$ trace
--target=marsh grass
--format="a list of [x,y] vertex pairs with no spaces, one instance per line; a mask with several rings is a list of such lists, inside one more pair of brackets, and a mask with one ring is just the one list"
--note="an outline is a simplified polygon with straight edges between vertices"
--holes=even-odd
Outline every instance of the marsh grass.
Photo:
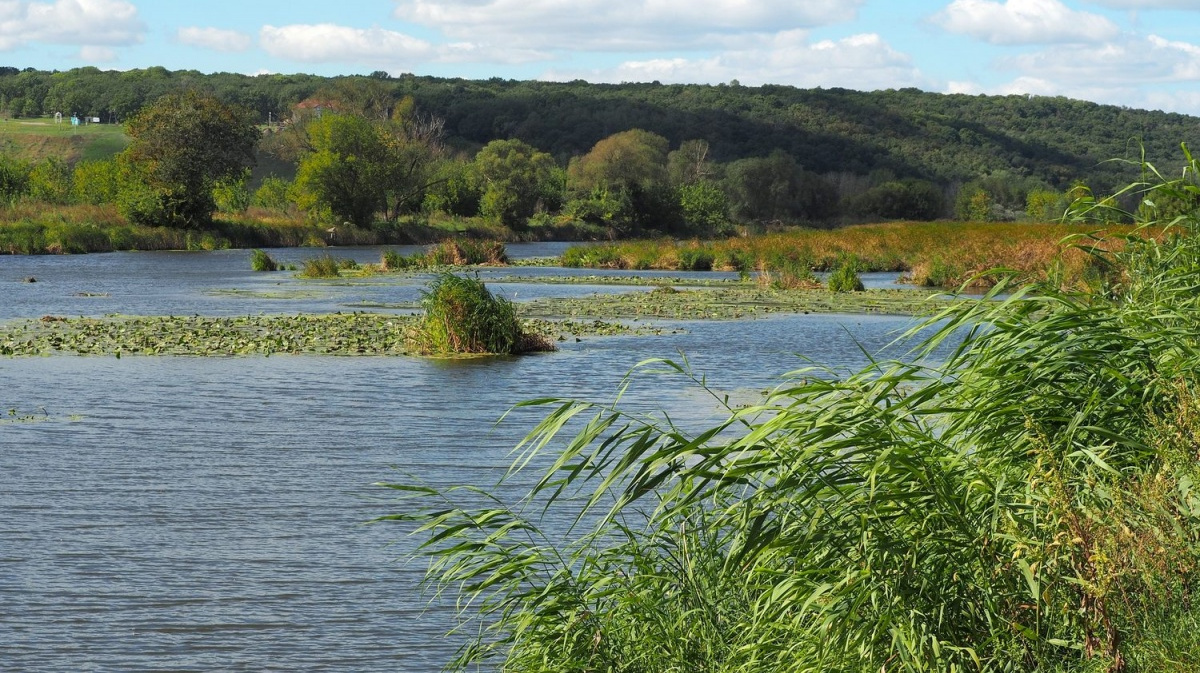
[[405,255],[393,250],[383,251],[379,269],[386,271],[398,271],[426,269],[440,267],[457,267],[477,265],[500,266],[507,265],[509,260],[505,243],[494,240],[453,239],[432,245],[426,251],[409,255]]
[[[1061,244],[1064,238],[1102,230],[1112,235],[1102,239],[1104,245],[1124,245],[1122,236],[1130,227],[1102,224],[1019,224],[1007,223],[899,222],[883,224],[852,226],[834,230],[801,230],[709,242],[635,241],[571,247],[559,259],[564,266],[578,268],[657,269],[680,270],[701,251],[712,258],[712,269],[727,271],[766,270],[781,278],[793,274],[781,261],[808,261],[811,271],[831,271],[844,255],[854,255],[860,262],[859,271],[902,271],[918,284],[951,288],[970,282],[984,289],[996,280],[985,272],[1000,267],[1012,270],[1024,282],[1046,281],[1049,269],[1058,264],[1060,279],[1067,284],[1084,282],[1094,258],[1083,250]],[[953,266],[940,260],[954,260]],[[1156,230],[1141,230],[1145,235]]]
[[829,291],[837,293],[844,292],[862,292],[865,288],[862,281],[858,274],[858,259],[852,255],[845,255],[836,265],[830,273],[827,283]]
[[[1160,241],[1136,231],[1103,250],[1082,239],[1083,254],[1102,256],[1111,269],[1089,289],[1066,289],[1054,280],[1023,286],[1002,276],[984,301],[951,305],[909,333],[917,343],[909,361],[878,362],[849,375],[812,367],[795,372],[755,404],[726,408],[719,421],[699,430],[677,426],[665,415],[623,408],[621,403],[538,399],[517,406],[549,409],[518,449],[511,470],[495,491],[394,483],[398,513],[381,519],[404,522],[424,540],[428,585],[458,600],[464,644],[451,670],[654,672],[658,671],[817,672],[1049,671],[1070,672],[1192,670],[1200,657],[1195,594],[1200,574],[1200,245],[1187,218],[1170,223],[1187,231]],[[658,361],[640,367],[672,374],[726,405],[684,362]],[[531,484],[521,499],[498,495]],[[1094,212],[1086,203],[1072,212],[1083,220]]]
[[279,266],[277,262],[267,253],[260,249],[254,249],[251,253],[251,267],[253,271],[260,272],[270,272],[278,270]]
[[316,279],[338,278],[341,274],[341,270],[350,267],[344,266],[345,260],[341,260],[330,255],[324,255],[314,258],[310,258],[303,260],[302,267],[298,275],[303,278]]
[[511,354],[554,350],[554,343],[541,334],[526,332],[518,319],[512,302],[505,298],[493,295],[479,279],[447,273],[442,273],[436,277],[422,294],[422,306],[425,312],[420,329],[412,336],[418,351],[432,355]]

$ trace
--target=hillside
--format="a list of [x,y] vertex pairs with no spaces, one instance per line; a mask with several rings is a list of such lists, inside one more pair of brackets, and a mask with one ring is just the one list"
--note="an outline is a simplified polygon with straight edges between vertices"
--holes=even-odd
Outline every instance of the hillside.
[[493,79],[484,81],[420,77],[411,75],[328,78],[305,75],[262,75],[212,74],[156,68],[119,72],[85,68],[61,72],[0,68],[0,107],[5,117],[28,118],[57,112],[86,114],[116,123],[169,90],[196,86],[256,111],[263,123],[288,118],[293,105],[312,96],[355,95],[386,110],[388,101],[411,95],[419,109],[444,119],[451,144],[469,152],[496,138],[517,138],[553,155],[561,163],[588,150],[598,140],[619,131],[640,127],[666,137],[675,146],[688,139],[707,139],[715,161],[726,162],[782,149],[794,156],[807,171],[865,176],[881,170],[898,178],[920,178],[947,185],[997,174],[1032,178],[1060,190],[1079,178],[1103,191],[1129,181],[1129,167],[1105,161],[1114,157],[1137,158],[1143,144],[1150,160],[1168,167],[1180,161],[1179,143],[1197,140],[1200,119],[1184,115],[1113,107],[1056,97],[942,95],[911,89],[863,92],[840,89],[800,89],[782,86],[620,84],[556,83]]

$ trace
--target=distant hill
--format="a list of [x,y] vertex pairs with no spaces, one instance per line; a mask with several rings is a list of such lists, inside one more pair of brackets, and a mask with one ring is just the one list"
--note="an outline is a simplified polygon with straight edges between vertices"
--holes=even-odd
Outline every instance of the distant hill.
[[1148,159],[1172,171],[1181,161],[1179,143],[1200,141],[1200,117],[1101,105],[1058,97],[943,95],[908,89],[867,92],[773,86],[556,83],[494,79],[482,81],[382,74],[329,78],[306,75],[264,75],[210,74],[154,68],[121,72],[84,68],[60,72],[0,68],[0,109],[6,117],[34,117],[59,111],[100,117],[104,122],[118,122],[170,90],[196,86],[257,111],[264,123],[288,118],[293,105],[315,95],[357,88],[391,100],[410,95],[421,111],[444,118],[451,144],[469,152],[496,138],[520,138],[565,162],[608,135],[632,128],[648,129],[669,139],[674,147],[688,139],[707,139],[715,161],[725,162],[783,149],[810,172],[864,175],[882,172],[900,178],[920,178],[946,185],[999,174],[1035,179],[1059,190],[1082,178],[1098,191],[1109,190],[1137,176],[1132,167],[1106,161],[1115,158],[1138,159],[1143,145]]

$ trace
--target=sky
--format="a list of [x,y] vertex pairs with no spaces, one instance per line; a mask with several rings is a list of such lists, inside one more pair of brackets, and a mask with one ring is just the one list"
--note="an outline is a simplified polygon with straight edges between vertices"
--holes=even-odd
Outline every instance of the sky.
[[912,87],[941,93],[1058,95],[1116,105],[1200,115],[1200,0],[342,0],[0,0],[0,65],[58,71],[87,65],[115,71],[156,66],[205,72],[355,74],[381,71],[450,77],[635,82],[768,84],[870,90]]

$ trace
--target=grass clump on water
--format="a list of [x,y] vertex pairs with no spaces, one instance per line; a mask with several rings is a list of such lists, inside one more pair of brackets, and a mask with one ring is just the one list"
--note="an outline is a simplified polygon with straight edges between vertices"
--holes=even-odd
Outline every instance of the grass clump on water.
[[433,280],[422,296],[422,305],[426,313],[415,338],[422,352],[433,355],[476,354],[516,354],[528,352],[555,350],[552,342],[545,336],[524,331],[511,301],[492,294],[480,279],[443,273]]
[[862,292],[865,288],[862,281],[858,274],[858,260],[852,255],[848,255],[841,258],[830,274],[827,282],[829,291],[837,293],[846,292]]
[[[430,588],[457,594],[462,634],[472,634],[449,669],[521,671],[810,671],[914,673],[931,671],[1101,673],[1195,670],[1199,658],[1200,506],[1200,296],[1200,217],[1171,222],[1182,234],[1157,240],[1133,232],[1103,253],[1112,271],[1086,290],[1068,291],[1052,280],[1022,287],[1001,279],[986,301],[954,304],[912,331],[919,344],[912,361],[877,362],[850,374],[815,368],[800,370],[752,405],[732,406],[683,363],[655,363],[726,407],[708,427],[677,426],[669,416],[607,402],[542,399],[521,406],[546,405],[550,412],[519,447],[511,471],[483,505],[474,486],[443,489],[400,483],[398,513],[384,519],[406,522],[424,536]],[[1193,196],[1200,165],[1191,161],[1182,179],[1146,189],[1146,197]]]
[[260,272],[271,272],[279,269],[278,263],[267,253],[260,249],[254,249],[251,253],[251,267],[253,271]]

